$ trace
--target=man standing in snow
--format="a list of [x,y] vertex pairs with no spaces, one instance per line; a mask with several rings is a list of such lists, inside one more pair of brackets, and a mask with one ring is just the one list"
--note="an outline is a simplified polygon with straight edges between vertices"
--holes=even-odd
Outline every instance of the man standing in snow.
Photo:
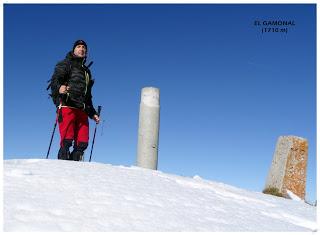
[[[57,63],[50,83],[54,103],[57,107],[60,136],[60,149],[58,153],[58,159],[67,160],[81,161],[85,150],[88,146],[89,136],[89,125],[88,116],[98,124],[100,120],[98,114],[94,108],[92,102],[91,88],[92,88],[94,81],[91,77],[91,73],[89,69],[85,64],[87,55],[87,44],[82,40],[78,40],[74,43],[72,51],[68,53],[63,61]],[[73,150],[70,154],[69,149],[73,145]]]

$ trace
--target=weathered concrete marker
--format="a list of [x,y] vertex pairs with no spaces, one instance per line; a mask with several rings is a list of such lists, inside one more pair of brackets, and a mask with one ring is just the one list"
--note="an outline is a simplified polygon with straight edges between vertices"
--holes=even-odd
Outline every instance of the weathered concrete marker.
[[157,170],[158,160],[158,154],[159,132],[160,110],[159,93],[160,93],[158,88],[150,87],[146,87],[142,89],[141,96],[140,108],[139,119],[138,142],[137,153],[137,166],[152,169]]
[[276,149],[274,154],[272,163],[271,168],[268,175],[266,183],[265,188],[275,188],[279,190],[283,195],[287,195],[287,190],[289,190],[299,197],[304,200],[305,199],[306,181],[307,162],[308,154],[308,143],[306,139],[300,137],[294,136],[280,136],[278,139]]

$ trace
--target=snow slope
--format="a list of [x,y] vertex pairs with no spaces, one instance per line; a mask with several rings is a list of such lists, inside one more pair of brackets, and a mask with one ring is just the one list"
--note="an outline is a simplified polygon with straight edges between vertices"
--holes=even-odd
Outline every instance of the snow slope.
[[115,166],[97,163],[34,159],[27,160],[4,160],[4,231],[84,231],[88,232],[97,231],[150,231],[154,232],[165,231],[187,231],[191,232],[202,231],[312,231],[317,230],[316,217],[316,208],[302,202],[285,199],[263,194],[258,192],[251,192],[227,185],[202,179],[198,176],[189,178],[136,167]]

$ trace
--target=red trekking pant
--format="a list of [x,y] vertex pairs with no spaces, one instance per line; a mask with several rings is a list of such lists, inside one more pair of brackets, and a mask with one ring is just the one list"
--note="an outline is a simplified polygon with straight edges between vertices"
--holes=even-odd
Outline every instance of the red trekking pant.
[[[60,139],[60,146],[64,148],[64,140],[74,140],[74,146],[78,146],[80,142],[85,143],[87,144],[89,139],[89,125],[88,116],[83,110],[74,108],[66,107],[61,107],[62,117],[62,122],[59,123]],[[60,112],[60,110],[57,111]]]

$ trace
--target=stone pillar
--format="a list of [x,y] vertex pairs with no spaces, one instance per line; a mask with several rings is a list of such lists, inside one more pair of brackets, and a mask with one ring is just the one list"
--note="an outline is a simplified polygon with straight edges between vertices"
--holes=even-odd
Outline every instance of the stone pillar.
[[299,137],[293,136],[280,136],[278,139],[276,149],[274,154],[272,163],[271,168],[268,175],[265,188],[277,188],[282,195],[287,195],[287,190],[289,190],[299,197],[304,200],[305,199],[306,181],[307,160],[308,154],[308,144],[307,140]]
[[158,159],[159,125],[160,111],[159,92],[159,88],[150,87],[146,87],[142,89],[141,96],[140,108],[139,119],[138,142],[137,153],[137,166],[152,169],[157,170]]

